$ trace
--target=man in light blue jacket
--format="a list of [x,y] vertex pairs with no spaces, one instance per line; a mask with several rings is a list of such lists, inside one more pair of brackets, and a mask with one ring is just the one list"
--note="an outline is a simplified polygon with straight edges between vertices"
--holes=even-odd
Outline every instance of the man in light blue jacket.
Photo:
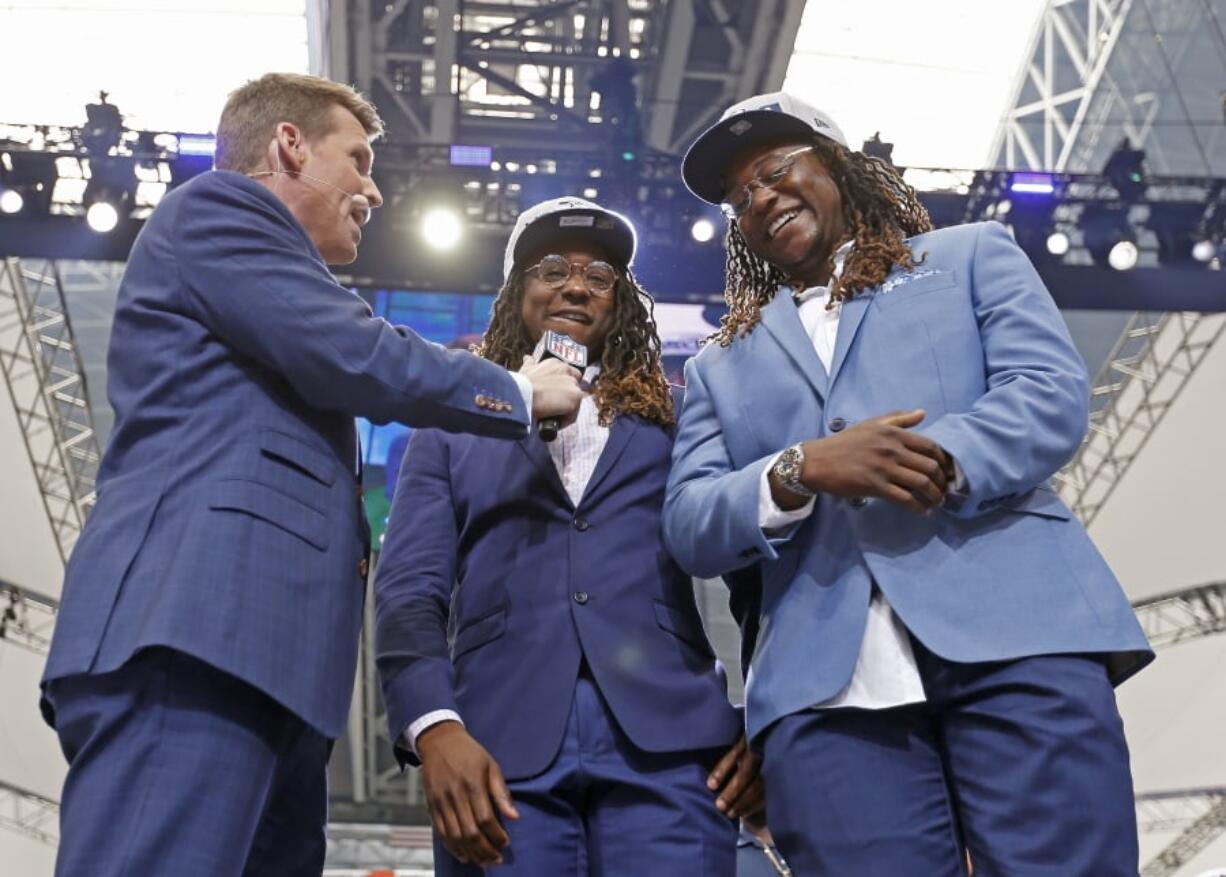
[[1113,574],[1047,481],[1075,452],[1087,426],[1086,371],[1039,276],[1002,226],[988,222],[934,231],[915,194],[887,164],[851,151],[834,121],[794,96],[770,93],[736,105],[692,146],[682,168],[687,186],[728,214],[727,316],[715,340],[691,361],[665,511],[666,542],[687,572],[708,578],[756,564],[764,580],[759,634],[748,683],[747,718],[752,743],[763,750],[771,831],[791,866],[799,874],[965,874],[968,849],[978,875],[1135,875],[1137,847],[1127,749],[1111,687],[1153,659],[1148,644]]

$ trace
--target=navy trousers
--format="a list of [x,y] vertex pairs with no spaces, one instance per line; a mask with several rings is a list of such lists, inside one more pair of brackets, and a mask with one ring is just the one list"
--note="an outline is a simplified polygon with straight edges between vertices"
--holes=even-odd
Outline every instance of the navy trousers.
[[705,785],[708,773],[723,752],[713,751],[658,754],[641,751],[622,733],[593,681],[581,675],[575,689],[567,728],[557,757],[541,775],[507,782],[520,819],[503,821],[512,843],[503,853],[504,863],[484,870],[457,862],[436,840],[435,866],[438,877],[593,877],[735,877],[737,828],[715,808],[715,796]]
[[968,851],[977,877],[1135,877],[1138,872],[1138,842],[1128,752],[1111,685],[1099,660],[1083,656],[1043,656],[998,663],[956,664],[937,657],[916,642],[916,655],[928,703],[880,711],[845,709],[797,712],[777,722],[764,737],[764,770],[772,835],[796,875],[966,877]]
[[52,683],[49,692],[61,745],[70,764],[61,803],[61,839],[55,873],[66,877],[123,877],[171,872],[182,877],[227,877],[241,875],[320,875],[324,862],[327,809],[326,767],[332,743],[272,699],[245,683],[182,653],[160,648],[143,651],[114,673],[68,677]]

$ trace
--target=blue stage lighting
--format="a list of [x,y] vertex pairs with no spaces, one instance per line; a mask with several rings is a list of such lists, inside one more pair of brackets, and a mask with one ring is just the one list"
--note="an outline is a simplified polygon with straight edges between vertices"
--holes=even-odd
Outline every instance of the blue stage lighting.
[[1055,192],[1055,180],[1054,175],[1045,173],[1017,172],[1011,175],[1009,190],[1014,193],[1051,194]]
[[186,156],[211,156],[215,154],[216,146],[216,138],[205,135],[189,135],[183,134],[178,137],[179,154]]
[[487,167],[492,163],[493,148],[488,146],[451,144],[450,149],[450,162],[451,166],[470,167]]

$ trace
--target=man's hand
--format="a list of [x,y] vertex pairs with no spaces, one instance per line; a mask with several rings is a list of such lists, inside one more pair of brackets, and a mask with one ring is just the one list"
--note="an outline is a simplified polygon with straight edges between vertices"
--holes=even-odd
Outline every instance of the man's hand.
[[744,734],[733,747],[723,756],[710,773],[707,783],[708,788],[717,794],[716,807],[727,816],[732,819],[756,815],[765,807],[764,784],[759,774],[760,758],[748,749]]
[[561,417],[564,425],[572,421],[577,414],[583,395],[579,382],[581,375],[576,369],[555,358],[549,358],[536,363],[530,356],[525,356],[518,372],[530,381],[533,388],[533,405],[532,418],[535,423],[547,417]]
[[501,849],[509,845],[510,839],[498,818],[495,808],[508,819],[519,819],[499,765],[459,722],[445,721],[424,730],[415,743],[422,762],[423,781],[434,829],[449,852],[461,862],[485,866],[502,863]]
[[896,412],[857,423],[834,435],[805,442],[801,481],[812,490],[842,497],[880,497],[920,515],[943,504],[953,469],[952,459],[935,441],[910,430],[924,419],[924,410]]

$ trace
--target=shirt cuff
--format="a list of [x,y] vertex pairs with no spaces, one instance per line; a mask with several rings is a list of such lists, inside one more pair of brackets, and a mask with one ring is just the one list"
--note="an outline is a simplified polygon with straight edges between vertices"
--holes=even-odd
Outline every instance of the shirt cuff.
[[804,505],[794,510],[782,510],[773,499],[769,481],[769,473],[782,454],[780,451],[762,471],[760,478],[759,505],[759,526],[767,536],[779,535],[779,532],[809,517],[814,509],[816,497],[810,497]]
[[953,498],[961,500],[969,496],[969,487],[964,473],[961,467],[956,460],[952,460],[954,468],[954,478],[952,482],[947,485],[947,494]]
[[454,721],[463,725],[462,719],[455,711],[446,709],[432,711],[424,714],[410,724],[401,737],[402,745],[420,759],[420,755],[417,751],[416,742],[420,735],[430,727],[445,721]]
[[530,425],[531,428],[533,406],[533,388],[531,383],[525,376],[513,371],[509,371],[510,376],[515,382],[522,396]]

